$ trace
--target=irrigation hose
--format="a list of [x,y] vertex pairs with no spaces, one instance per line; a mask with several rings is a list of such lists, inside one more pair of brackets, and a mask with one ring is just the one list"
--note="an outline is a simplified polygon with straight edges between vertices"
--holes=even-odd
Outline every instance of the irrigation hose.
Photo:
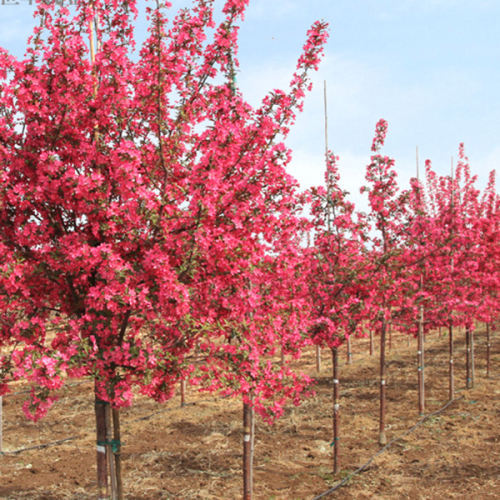
[[393,444],[411,433],[428,419],[445,411],[452,403],[465,398],[462,395],[461,397],[451,400],[439,409],[423,417],[419,420],[409,429],[399,436],[391,440],[375,454],[364,464],[326,491],[314,497],[312,500],[318,500],[327,496],[343,486],[353,477],[364,471],[373,461],[376,458],[383,453]]

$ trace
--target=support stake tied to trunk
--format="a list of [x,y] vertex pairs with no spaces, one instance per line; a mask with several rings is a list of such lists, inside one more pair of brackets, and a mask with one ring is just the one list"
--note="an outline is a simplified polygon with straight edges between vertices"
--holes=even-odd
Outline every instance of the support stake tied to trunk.
[[112,409],[113,429],[113,438],[116,445],[114,452],[115,469],[117,488],[117,500],[123,500],[123,486],[121,470],[121,441],[120,418],[120,413],[118,409]]
[[106,450],[106,446],[102,443],[106,443],[106,412],[105,407],[108,403],[100,399],[96,393],[95,398],[96,433],[96,440],[97,444],[96,448],[97,454],[97,476],[98,498],[100,500],[106,500],[109,498],[108,483],[108,472]]
[[116,474],[115,459],[114,452],[113,431],[111,421],[111,407],[109,403],[104,405],[105,412],[106,434],[106,439],[105,443],[108,466],[109,466],[109,473],[111,485],[111,500],[118,500],[118,490]]

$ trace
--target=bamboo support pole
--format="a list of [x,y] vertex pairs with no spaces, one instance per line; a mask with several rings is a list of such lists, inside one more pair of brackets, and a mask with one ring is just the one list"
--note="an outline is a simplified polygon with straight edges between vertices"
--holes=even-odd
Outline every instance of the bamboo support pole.
[[487,334],[486,341],[486,377],[489,378],[490,376],[490,352],[491,346],[490,329],[490,325],[488,322],[486,325],[486,336]]
[[109,474],[111,486],[111,500],[118,500],[117,489],[118,491],[116,476],[116,472],[114,456],[113,443],[113,437],[111,419],[111,408],[109,402],[104,405],[105,414],[106,434],[106,453],[108,460]]
[[96,393],[95,398],[96,433],[96,440],[97,444],[96,448],[97,454],[97,476],[98,500],[105,500],[109,499],[108,484],[107,459],[105,441],[106,443],[106,423],[105,406],[107,403],[101,400]]
[[120,418],[120,413],[118,409],[112,409],[113,429],[113,439],[116,444],[116,448],[114,452],[115,469],[117,489],[117,500],[124,500],[123,491],[123,485],[121,469],[121,441]]

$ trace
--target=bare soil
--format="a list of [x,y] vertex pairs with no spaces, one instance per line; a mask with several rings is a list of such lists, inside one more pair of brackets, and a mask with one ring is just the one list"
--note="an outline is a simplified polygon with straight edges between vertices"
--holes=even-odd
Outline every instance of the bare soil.
[[[360,499],[500,499],[500,378],[500,342],[493,338],[490,379],[485,377],[485,333],[481,328],[476,334],[474,388],[465,391],[465,334],[457,334],[455,370],[458,400],[441,413],[430,417],[412,432],[397,440],[383,453],[376,457],[366,470],[352,477],[347,484],[325,498]],[[288,408],[284,417],[271,427],[257,420],[254,483],[255,499],[311,499],[327,490],[371,458],[378,450],[378,355],[369,356],[367,339],[353,341],[353,363],[341,365],[341,473],[333,476],[331,455],[332,401],[331,363],[329,353],[323,352],[323,368],[317,376],[313,349],[299,361],[302,369],[317,378],[316,393],[299,407]],[[181,408],[178,395],[163,406],[139,397],[134,406],[122,412],[123,468],[125,495],[126,499],[241,499],[242,410],[240,402],[199,394],[188,388],[188,404]],[[12,394],[4,397],[4,453],[0,458],[0,499],[96,499],[94,418],[92,382],[67,385],[47,417],[36,424],[26,420],[20,409],[26,394]],[[397,335],[388,354],[388,397],[387,436],[389,441],[402,435],[419,421],[416,384],[416,340]],[[426,413],[435,412],[448,401],[448,370],[447,337],[434,332],[426,341]],[[67,438],[73,438],[57,445],[15,453],[17,449],[49,443]],[[27,388],[19,385],[15,390],[22,391]]]

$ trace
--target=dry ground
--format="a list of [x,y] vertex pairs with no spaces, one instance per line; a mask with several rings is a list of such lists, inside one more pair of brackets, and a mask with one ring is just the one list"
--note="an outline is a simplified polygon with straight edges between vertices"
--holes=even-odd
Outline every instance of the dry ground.
[[[358,499],[477,499],[500,498],[500,386],[499,382],[500,342],[493,337],[491,378],[485,379],[485,334],[481,329],[476,335],[476,379],[474,389],[464,390],[465,377],[464,333],[457,334],[456,383],[458,400],[442,413],[430,418],[375,459],[367,469],[327,498]],[[127,499],[237,499],[241,497],[241,407],[240,402],[213,398],[190,391],[188,395],[190,404],[180,409],[178,396],[163,406],[141,398],[122,414],[124,485]],[[316,395],[297,408],[290,408],[278,423],[270,427],[258,421],[255,458],[255,499],[313,499],[365,462],[379,450],[377,442],[378,414],[377,353],[370,358],[366,339],[353,342],[354,361],[349,366],[342,360],[341,375],[342,405],[341,473],[335,477],[331,472],[331,367],[328,354],[324,352],[323,369],[317,378]],[[37,424],[27,421],[22,414],[23,393],[4,397],[4,452],[72,437],[76,438],[56,446],[0,456],[0,499],[87,499],[96,497],[93,398],[90,382],[67,387],[47,417]],[[412,338],[410,348],[405,337],[394,338],[388,361],[388,439],[401,435],[418,421],[416,382],[416,341]],[[430,335],[426,343],[426,404],[429,413],[443,406],[447,399],[447,336]],[[314,375],[313,350],[299,362],[305,370]]]

